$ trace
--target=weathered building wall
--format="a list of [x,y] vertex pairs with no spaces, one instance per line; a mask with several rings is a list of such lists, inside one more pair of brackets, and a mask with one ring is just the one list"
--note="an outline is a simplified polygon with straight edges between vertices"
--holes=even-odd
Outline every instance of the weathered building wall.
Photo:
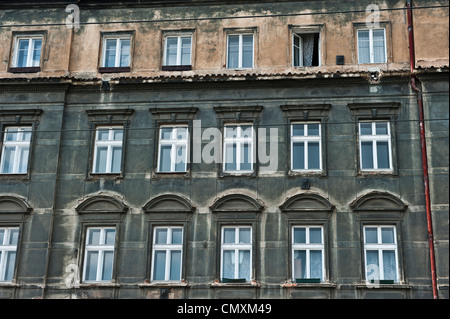
[[[328,11],[364,10],[367,4],[352,0],[344,6],[324,1],[289,2],[240,5],[241,11],[232,5],[190,6],[99,9],[80,6],[82,19],[87,22],[156,19],[168,21],[119,24],[88,24],[72,30],[62,26],[37,28],[47,31],[46,55],[41,72],[33,74],[15,74],[8,72],[12,31],[29,30],[25,27],[1,28],[1,56],[0,115],[10,111],[38,109],[29,173],[25,176],[0,176],[0,196],[15,196],[31,207],[31,211],[2,209],[0,225],[19,225],[21,232],[19,254],[13,283],[0,283],[0,296],[7,298],[161,298],[162,289],[168,289],[168,298],[426,298],[432,297],[416,95],[410,87],[407,33],[405,11],[381,11],[381,21],[389,21],[388,64],[376,65],[386,74],[376,81],[369,81],[370,74],[363,72],[372,65],[358,65],[356,61],[354,23],[365,22],[365,14],[358,13],[180,21],[172,19],[279,14],[291,14],[294,6],[301,13]],[[170,123],[170,119],[160,120],[151,110],[198,108],[193,119],[201,121],[202,129],[223,127],[217,107],[240,108],[262,106],[256,126],[278,129],[277,171],[264,175],[260,166],[253,176],[223,176],[219,163],[192,163],[186,174],[161,174],[156,172],[158,129],[159,123]],[[448,32],[442,25],[448,26],[448,8],[415,10],[417,61],[433,61],[433,66],[444,71],[425,70],[421,76],[424,92],[432,203],[440,297],[448,298],[448,106],[448,45],[443,38]],[[362,174],[358,168],[357,115],[352,107],[356,105],[396,105],[393,118],[394,170],[389,174]],[[293,174],[289,168],[290,154],[289,119],[282,107],[298,105],[309,106],[325,105],[319,117],[316,110],[310,111],[324,126],[324,168],[321,174]],[[394,285],[368,286],[365,280],[362,227],[371,223],[397,226],[400,281]],[[296,284],[292,282],[292,225],[320,225],[324,227],[325,259],[325,280],[319,284]],[[73,269],[83,269],[86,226],[113,225],[117,228],[113,281],[106,283],[73,283]],[[93,131],[97,122],[108,123],[107,114],[114,110],[122,110],[126,133],[123,172],[118,176],[91,174]],[[235,284],[222,283],[220,278],[221,226],[252,225],[252,282]],[[184,225],[182,282],[170,283],[151,283],[152,236],[156,225]],[[101,32],[134,30],[132,73],[98,74]],[[300,70],[291,67],[289,25],[308,25],[323,24],[322,67]],[[192,71],[161,72],[162,30],[175,30],[195,28]],[[226,39],[224,28],[257,27],[255,69],[245,71],[225,70]],[[0,11],[3,23],[63,22],[66,14],[61,8],[38,12],[26,9],[26,15]],[[162,195],[170,195],[161,212],[151,204]],[[383,1],[380,8],[403,8],[402,1]],[[206,148],[210,140],[192,140],[191,147]],[[190,207],[171,206],[177,197],[184,198]],[[220,201],[230,194],[238,204],[228,206]],[[336,55],[345,55],[346,66],[336,66]],[[430,24],[437,37],[423,36]],[[441,5],[442,1],[421,1],[420,5]],[[101,78],[110,80],[110,89],[102,87]],[[309,179],[310,189],[301,189],[303,179]],[[93,120],[89,111],[105,111]],[[229,207],[245,207],[242,212],[232,211]],[[21,78],[36,78],[30,85]],[[299,200],[290,207],[288,199]],[[203,79],[194,78],[196,74],[206,75]],[[97,204],[101,210],[88,210]],[[64,79],[45,79],[60,76]]]

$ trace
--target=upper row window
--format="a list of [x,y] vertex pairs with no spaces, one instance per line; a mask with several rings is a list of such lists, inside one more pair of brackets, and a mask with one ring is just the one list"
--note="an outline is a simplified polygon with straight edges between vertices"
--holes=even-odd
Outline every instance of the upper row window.
[[[375,63],[387,63],[386,28],[357,30],[357,40],[358,64]],[[132,49],[132,35],[103,35],[102,41],[101,68],[108,68],[107,72],[111,72],[110,68],[127,68],[131,67]],[[176,70],[182,66],[191,68],[192,60],[192,53],[193,37],[192,33],[169,34],[164,37],[163,70]],[[292,67],[303,67],[320,66],[320,32],[312,31],[297,31],[292,34]],[[254,33],[227,34],[226,67],[232,69],[254,68],[255,64],[255,44]],[[11,67],[16,68],[40,68],[44,35],[23,36],[16,36]],[[128,68],[122,71],[129,71]]]

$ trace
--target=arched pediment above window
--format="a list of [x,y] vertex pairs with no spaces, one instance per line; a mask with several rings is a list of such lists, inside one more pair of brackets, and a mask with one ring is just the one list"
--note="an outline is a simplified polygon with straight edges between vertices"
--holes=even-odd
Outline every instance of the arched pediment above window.
[[123,213],[127,212],[129,208],[122,202],[115,198],[110,196],[102,195],[98,195],[88,198],[83,201],[75,208],[78,213]]
[[24,200],[20,198],[14,196],[10,196],[6,195],[7,196],[0,196],[0,214],[3,213],[29,213],[32,211],[32,207]]
[[291,212],[333,212],[334,207],[328,200],[319,195],[315,194],[298,194],[287,199],[284,204],[280,206],[281,211],[286,213]]
[[353,203],[349,204],[353,211],[357,212],[360,211],[404,211],[407,209],[407,205],[403,203],[400,199],[391,194],[384,192],[374,191],[357,198]]
[[258,200],[256,200],[249,196],[240,194],[232,194],[221,197],[217,200],[210,208],[212,212],[261,212],[264,207]]
[[194,212],[195,208],[188,200],[182,197],[175,195],[171,195],[167,194],[165,195],[161,195],[154,198],[147,203],[143,208],[144,212],[149,213],[190,213]]

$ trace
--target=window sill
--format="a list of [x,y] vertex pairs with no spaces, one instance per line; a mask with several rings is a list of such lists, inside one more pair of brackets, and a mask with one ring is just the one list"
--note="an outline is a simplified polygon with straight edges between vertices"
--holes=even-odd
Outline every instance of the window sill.
[[121,285],[117,283],[113,283],[109,282],[105,283],[99,282],[83,282],[85,283],[81,283],[78,285],[77,286],[81,288],[99,287],[110,288],[119,288]]
[[153,172],[151,178],[153,180],[157,180],[170,178],[181,179],[189,179],[190,177],[190,172],[188,171],[184,172]]
[[373,288],[380,289],[410,289],[413,287],[410,285],[402,283],[395,282],[391,284],[375,283],[361,283],[355,284],[355,288],[362,289],[366,288],[371,289],[375,289]]
[[392,170],[360,170],[358,173],[359,176],[366,177],[384,175],[389,175],[391,176],[396,175],[394,171]]
[[160,281],[156,281],[154,282],[146,282],[138,284],[139,289],[140,288],[155,287],[186,287],[190,286],[189,284],[183,281],[177,282],[168,282]]
[[99,67],[98,72],[101,73],[118,73],[127,72],[131,72],[131,68],[129,67]]
[[15,180],[29,180],[30,178],[28,173],[19,174],[15,173],[10,174],[6,173],[0,173],[0,179]]
[[289,282],[282,285],[282,288],[336,288],[337,286],[337,284],[332,282],[328,282],[324,281],[326,282],[312,283],[306,283],[308,282],[303,283],[299,283]]
[[217,280],[209,284],[212,287],[260,287],[260,284],[253,280],[249,282],[237,283],[239,282],[221,282]]
[[36,73],[41,71],[41,68],[39,67],[10,67],[8,70],[8,72],[13,73]]
[[222,171],[222,172],[219,177],[256,177],[256,173],[253,171],[241,171],[243,172],[235,171]]
[[162,66],[162,71],[187,71],[192,70],[192,65],[175,65],[171,66],[167,65],[166,66]]
[[105,179],[123,179],[123,175],[120,173],[90,173],[88,179],[92,180]]

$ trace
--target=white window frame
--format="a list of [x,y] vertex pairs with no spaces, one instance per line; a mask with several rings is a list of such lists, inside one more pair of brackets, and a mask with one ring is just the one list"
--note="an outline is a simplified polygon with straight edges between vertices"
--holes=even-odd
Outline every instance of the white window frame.
[[[385,280],[384,273],[384,266],[383,251],[387,250],[391,251],[394,250],[395,259],[396,275],[396,280],[393,282],[399,282],[399,265],[398,252],[397,235],[396,226],[392,225],[366,225],[363,227],[364,245],[364,263],[366,280],[369,284],[371,274],[376,270],[367,265],[367,251],[378,251],[378,260],[380,264],[378,265],[379,275],[378,280]],[[393,230],[394,243],[382,243],[381,232],[382,228],[392,228]],[[366,243],[366,228],[377,228],[377,243]],[[376,278],[373,279],[377,280]]]
[[[13,63],[13,67],[19,67],[18,64],[19,44],[20,40],[28,40],[29,42],[26,65],[25,67],[38,67],[41,65],[42,55],[42,51],[44,43],[44,41],[43,36],[28,36],[22,35],[20,36],[16,36],[15,41],[14,50]],[[33,61],[34,43],[36,43],[32,40],[41,40],[41,49],[39,63],[38,65],[33,65]]]
[[[319,34],[318,47],[318,66],[321,66],[321,33],[318,31],[306,31],[302,32],[293,32],[292,35],[292,66],[295,67],[304,67],[303,62],[303,38],[300,36],[303,34]],[[300,46],[298,47],[299,51],[299,55],[298,59],[299,61],[299,65],[295,65],[294,60],[295,62],[295,48],[296,48],[294,38],[298,37],[299,39]]]
[[[387,63],[387,47],[386,32],[386,28],[379,28],[375,29],[374,28],[370,29],[357,29],[357,47],[358,51],[357,56],[359,65],[360,64],[366,64],[361,62],[360,61],[360,53],[359,55],[360,47],[360,39],[359,32],[362,31],[369,31],[369,58],[370,64],[379,63]],[[376,30],[383,30],[384,32],[384,61],[380,62],[375,62],[374,60],[373,37],[373,31]]]
[[[0,174],[26,174],[28,169],[29,159],[31,150],[32,126],[24,126],[16,127],[12,126],[10,127],[6,127],[4,133],[3,143],[0,162]],[[13,168],[12,172],[4,173],[5,157],[5,151],[7,147],[15,147],[15,152],[13,164]],[[7,136],[9,130],[17,130],[17,141],[7,141]],[[23,159],[21,150],[28,147],[28,154],[26,159]],[[26,171],[22,172],[18,170],[24,160],[26,161]],[[23,141],[23,137],[25,131],[30,133],[30,139]]]
[[[174,35],[170,34],[172,35],[166,35],[164,38],[164,52],[163,65],[166,66],[184,66],[191,65],[192,63],[192,43],[193,39],[192,34],[180,34]],[[176,64],[168,64],[167,57],[167,39],[170,38],[177,38],[177,53]],[[189,37],[191,39],[189,57],[189,64],[181,64],[182,52],[182,38],[187,38]]]
[[[227,51],[226,58],[226,62],[227,68],[232,69],[249,69],[254,68],[255,64],[255,38],[254,33],[235,33],[231,34],[227,35],[226,53]],[[239,40],[238,59],[238,67],[234,68],[230,67],[228,61],[229,63],[229,37],[231,36],[239,36]],[[253,43],[252,52],[252,66],[250,67],[244,67],[242,66],[243,60],[243,36],[248,36],[246,35],[251,35],[252,37],[252,45]]]
[[[291,170],[301,172],[318,172],[322,171],[322,134],[321,130],[322,128],[320,122],[292,122],[290,130],[291,144]],[[309,169],[308,152],[308,144],[311,142],[319,142],[319,169]],[[294,169],[294,144],[300,142],[304,142],[304,157],[305,169]],[[319,135],[315,135],[309,136],[308,133],[308,126],[311,124],[319,124]],[[304,136],[293,136],[294,130],[294,125],[304,125]]]
[[[100,126],[96,127],[93,163],[92,172],[96,174],[109,174],[111,173],[116,174],[120,174],[122,170],[122,166],[123,154],[124,151],[123,146],[124,135],[125,131],[123,126]],[[98,147],[107,147],[106,172],[100,172],[96,171],[98,156]],[[112,172],[113,148],[120,146],[122,154],[120,160],[120,166],[121,168],[119,172]],[[109,136],[107,141],[98,140],[98,135],[100,130],[109,130]],[[114,130],[122,130],[122,140],[114,140]]]
[[[11,236],[11,231],[15,229],[18,233],[18,237],[19,235],[19,227],[0,227],[0,230],[4,230],[3,240],[0,244],[0,282],[11,282],[14,276],[12,276],[11,280],[6,280],[5,276],[6,274],[6,255],[12,252],[16,252],[16,254],[14,262],[14,267],[15,269],[15,265],[17,257],[17,247],[18,243],[12,244],[7,244],[10,240]],[[14,273],[14,269],[13,270]]]
[[[161,125],[159,129],[158,148],[157,171],[160,173],[178,173],[187,172],[187,167],[189,156],[190,149],[189,146],[189,140],[190,138],[188,125]],[[171,166],[170,171],[161,171],[161,150],[162,146],[166,146],[171,145]],[[185,152],[184,164],[185,164],[183,171],[175,171],[176,164],[176,160],[178,157],[176,153],[179,146],[184,146],[186,151]],[[162,128],[172,128],[171,139],[162,139]],[[186,130],[186,139],[177,139],[178,131],[179,128],[182,128]]]
[[[114,66],[107,66],[110,67],[130,67],[131,63],[131,54],[132,40],[131,36],[104,36],[103,38],[102,59],[102,67],[107,67],[105,66],[106,62],[106,44],[107,40],[116,40],[116,46],[115,59]],[[125,66],[121,66],[120,63],[122,55],[122,47],[121,42],[124,40],[129,40],[130,42],[129,63],[129,64]]]
[[[292,246],[292,280],[295,282],[296,279],[300,279],[295,277],[295,251],[299,250],[306,251],[306,277],[301,279],[311,279],[310,258],[310,250],[318,251],[317,250],[321,251],[322,257],[322,271],[321,269],[322,276],[319,281],[323,282],[325,277],[325,258],[324,251],[325,253],[324,244],[324,230],[323,226],[317,225],[297,225],[292,227],[292,240],[291,238]],[[321,243],[310,243],[310,228],[321,228]],[[305,234],[306,238],[305,243],[294,243],[295,228],[305,228]]]
[[[183,246],[184,228],[181,226],[159,226],[155,227],[153,235],[152,258],[151,277],[151,281],[161,281],[180,282],[182,277],[183,257]],[[155,261],[156,263],[155,255],[156,251],[166,251],[165,269],[164,276],[165,276],[164,280],[158,280],[154,279]],[[180,269],[179,280],[170,280],[171,262],[171,251],[180,251]],[[164,244],[157,244],[156,239],[157,229],[167,229],[167,242]],[[182,241],[180,244],[172,244],[173,239],[172,235],[174,229],[181,229],[182,231],[181,237]]]
[[[224,124],[223,151],[223,171],[227,173],[250,173],[254,171],[254,135],[255,137],[254,127],[253,123],[249,123],[231,124]],[[236,170],[226,170],[227,149],[227,145],[232,145],[236,143]],[[251,168],[248,170],[241,170],[240,165],[241,167],[240,157],[241,159],[241,145],[249,143],[250,149],[250,162]],[[242,126],[249,126],[251,131],[251,137],[244,137],[243,134]],[[236,127],[236,137],[227,137],[227,129],[232,127]]]
[[[234,250],[234,273],[235,277],[229,279],[239,279],[239,251],[250,251],[250,257],[249,266],[248,273],[249,271],[250,280],[252,279],[253,251],[252,243],[253,241],[253,231],[252,226],[248,225],[243,225],[241,226],[223,226],[221,230],[221,253],[220,274],[220,278],[223,279],[224,265],[224,252],[227,251]],[[239,229],[246,228],[250,229],[250,243],[239,243]],[[235,243],[224,243],[225,238],[224,233],[226,228],[231,229],[235,229]]]
[[[393,171],[392,149],[390,121],[386,120],[368,121],[364,121],[362,120],[358,122],[359,151],[360,165],[361,171]],[[388,150],[389,168],[378,168],[378,161],[377,142],[388,142]],[[373,168],[363,168],[362,142],[372,142]],[[361,135],[361,123],[371,123],[372,135]],[[376,123],[386,123],[387,127],[387,135],[376,134]]]
[[[115,248],[115,244],[117,236],[117,231],[116,227],[88,227],[86,230],[86,237],[84,258],[83,273],[83,282],[111,282],[111,280],[103,280],[101,279],[103,275],[104,257],[105,252],[113,252],[112,263],[111,268],[112,276],[113,278],[114,270]],[[88,253],[94,251],[98,252],[96,280],[86,280],[87,271]],[[98,245],[89,245],[90,235],[89,230],[100,229],[100,240]],[[114,230],[114,244],[110,245],[105,245],[106,230],[110,230]]]

